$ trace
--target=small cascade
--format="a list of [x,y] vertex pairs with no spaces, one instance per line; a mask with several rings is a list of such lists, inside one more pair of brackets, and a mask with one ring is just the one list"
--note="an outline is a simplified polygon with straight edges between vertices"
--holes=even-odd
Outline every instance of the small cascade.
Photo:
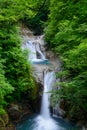
[[32,61],[32,63],[43,63],[48,61],[45,57],[45,56],[42,51],[41,48],[41,46],[39,42],[36,41],[38,40],[31,40],[33,41],[28,40],[22,47],[22,49],[28,49],[29,51],[28,61]]
[[40,44],[38,42],[36,45],[36,51],[39,53],[40,57],[39,55],[40,59],[43,59],[44,61],[45,57],[40,48]]

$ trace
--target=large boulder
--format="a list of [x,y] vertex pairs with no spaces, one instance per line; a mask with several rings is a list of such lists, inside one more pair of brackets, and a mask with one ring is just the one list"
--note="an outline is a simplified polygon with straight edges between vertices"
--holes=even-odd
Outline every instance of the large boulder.
[[9,115],[12,121],[12,122],[17,123],[21,121],[24,117],[31,114],[32,113],[30,108],[29,104],[25,102],[20,102],[22,103],[18,103],[10,104],[8,110]]

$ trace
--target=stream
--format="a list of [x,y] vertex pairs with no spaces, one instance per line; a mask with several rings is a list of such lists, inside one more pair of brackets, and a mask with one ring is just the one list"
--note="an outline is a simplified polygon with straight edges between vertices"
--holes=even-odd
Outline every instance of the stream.
[[49,107],[50,103],[50,99],[49,101],[51,94],[48,92],[52,90],[53,86],[54,85],[56,81],[55,72],[58,68],[59,66],[58,61],[57,61],[51,57],[51,59],[48,59],[46,56],[46,52],[43,50],[45,50],[44,45],[44,41],[42,36],[38,36],[36,37],[32,35],[25,35],[23,36],[24,40],[24,43],[22,47],[22,49],[27,49],[29,50],[29,54],[28,59],[32,64],[34,71],[34,75],[36,76],[36,80],[42,83],[44,87],[43,93],[42,96],[41,109],[39,114],[35,114],[31,116],[24,121],[23,121],[17,125],[16,130],[79,130],[79,128],[74,124],[70,122],[65,120],[60,116],[54,116],[51,114],[50,113]]

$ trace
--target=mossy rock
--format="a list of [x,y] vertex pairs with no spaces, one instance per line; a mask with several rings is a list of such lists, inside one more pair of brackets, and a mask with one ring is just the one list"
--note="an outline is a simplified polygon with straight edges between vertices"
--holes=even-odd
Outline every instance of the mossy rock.
[[8,124],[9,120],[8,114],[5,112],[4,114],[0,115],[0,130],[5,130],[5,126]]
[[8,123],[8,126],[4,129],[7,130],[16,130],[15,124],[14,126],[11,122],[9,125]]
[[7,125],[9,121],[9,117],[7,113],[6,113],[2,115],[1,116],[1,117],[3,120],[5,124],[6,125]]
[[0,117],[0,127],[5,127],[5,123],[3,119]]

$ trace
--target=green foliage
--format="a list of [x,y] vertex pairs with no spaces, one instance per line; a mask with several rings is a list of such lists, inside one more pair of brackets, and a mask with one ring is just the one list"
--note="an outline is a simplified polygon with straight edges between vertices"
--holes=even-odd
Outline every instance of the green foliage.
[[2,58],[6,61],[2,64],[4,65],[5,76],[9,82],[15,89],[15,93],[14,93],[12,98],[13,98],[14,101],[14,95],[16,100],[16,98],[20,98],[22,92],[29,91],[27,90],[31,91],[28,89],[33,89],[34,85],[34,84],[31,73],[32,73],[31,70],[31,66],[27,61],[27,55],[25,55],[25,52],[22,52],[21,47],[21,43],[20,39],[18,35],[18,31],[17,27],[13,26],[12,26],[8,29],[10,30],[5,29],[2,28],[2,34],[4,29],[4,32],[5,30],[5,35],[3,34],[3,37],[0,38],[3,38],[1,44],[2,49],[1,54]]
[[[23,93],[25,96],[25,94],[29,95],[29,99],[33,99],[33,95],[32,94],[34,89],[34,81],[32,75],[32,70],[31,65],[27,60],[27,52],[26,54],[23,50],[22,52],[21,45],[22,41],[20,37],[20,28],[18,28],[18,24],[20,20],[24,20],[25,16],[29,17],[30,18],[36,14],[32,9],[34,6],[35,2],[32,2],[32,0],[10,0],[0,0],[0,114],[4,112],[4,106],[6,106],[9,102],[17,100],[19,100],[23,97]],[[36,7],[37,9],[37,6]]]
[[47,14],[49,13],[48,6],[49,8],[49,2],[51,1],[47,0],[42,0],[38,1],[39,0],[32,2],[31,3],[31,7],[29,4],[30,7],[29,8],[33,11],[33,15],[31,17],[29,12],[27,13],[26,11],[26,16],[25,14],[24,19],[21,20],[27,25],[27,26],[33,30],[34,30],[35,34],[37,35],[42,33],[43,31],[43,29],[45,25],[45,20],[46,22],[48,18]]
[[49,10],[50,8],[49,20],[48,18],[47,26],[45,30],[46,35],[45,37],[48,42],[49,42],[49,46],[57,55],[61,55],[61,58],[63,62],[63,71],[59,73],[58,72],[58,76],[62,78],[65,81],[61,83],[62,89],[54,93],[57,95],[61,95],[59,96],[64,99],[68,107],[66,107],[67,114],[72,118],[78,120],[82,119],[83,120],[85,119],[85,115],[87,111],[87,89],[86,85],[87,81],[87,38],[87,18],[86,20],[87,13],[86,4],[87,6],[87,1],[85,0],[81,0],[77,1],[73,0],[74,1],[69,0],[65,1],[66,0],[51,0]]
[[7,95],[13,92],[14,88],[10,85],[6,78],[5,79],[4,72],[2,62],[0,59],[0,114],[4,113],[4,111],[3,107],[6,103],[5,99],[4,99],[6,95]]
[[32,7],[32,1],[31,0],[27,1],[29,0],[24,1],[26,0],[13,0],[15,1],[10,0],[6,1],[8,0],[2,0],[4,1],[0,0],[0,19],[1,17],[0,21],[3,22],[5,22],[10,23],[10,24],[18,21],[19,20],[24,18],[24,15],[29,14],[30,16],[30,18],[33,14],[32,10],[28,9]]

